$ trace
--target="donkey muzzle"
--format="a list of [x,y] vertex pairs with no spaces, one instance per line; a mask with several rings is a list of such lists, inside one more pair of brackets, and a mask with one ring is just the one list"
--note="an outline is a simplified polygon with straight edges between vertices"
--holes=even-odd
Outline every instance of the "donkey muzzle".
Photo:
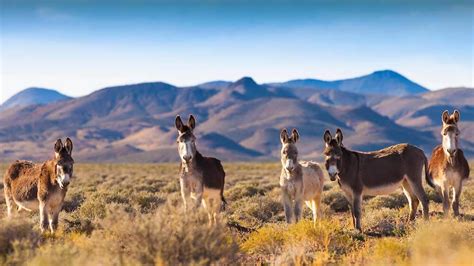
[[456,155],[457,151],[457,149],[451,149],[447,150],[447,151],[450,157],[454,157]]
[[183,160],[187,163],[191,161],[192,160],[192,156],[186,155],[184,157],[183,155]]
[[338,167],[334,165],[330,165],[328,169],[328,173],[331,181],[335,181],[336,180],[336,176],[337,176],[339,172],[337,168]]

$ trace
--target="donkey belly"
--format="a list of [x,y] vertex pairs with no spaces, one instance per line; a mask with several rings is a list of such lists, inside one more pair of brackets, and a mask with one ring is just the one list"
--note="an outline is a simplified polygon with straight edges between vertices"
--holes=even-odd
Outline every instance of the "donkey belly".
[[401,187],[403,180],[402,178],[400,181],[393,183],[371,187],[364,186],[362,194],[371,196],[384,195],[392,193]]
[[439,186],[444,188],[444,184],[447,184],[449,186],[453,187],[459,185],[460,181],[462,184],[462,179],[460,174],[456,171],[449,170],[443,173],[440,177],[436,178],[433,179],[434,183]]
[[313,200],[317,195],[321,193],[323,185],[319,177],[317,172],[313,169],[308,167],[307,169],[303,168],[303,199],[306,200]]

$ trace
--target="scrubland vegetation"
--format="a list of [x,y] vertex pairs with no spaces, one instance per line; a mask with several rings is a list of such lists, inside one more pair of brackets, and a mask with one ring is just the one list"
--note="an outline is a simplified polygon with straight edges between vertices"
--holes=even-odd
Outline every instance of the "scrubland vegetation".
[[[363,206],[363,234],[353,230],[347,204],[338,185],[327,180],[323,195],[324,219],[314,227],[308,208],[304,213],[305,221],[290,226],[285,223],[278,184],[280,168],[279,164],[241,163],[224,163],[227,174],[225,195],[229,204],[219,224],[209,228],[206,215],[202,210],[184,217],[177,176],[178,164],[79,164],[75,166],[75,176],[70,186],[63,211],[60,215],[59,231],[54,235],[39,233],[38,213],[20,213],[12,220],[5,219],[6,210],[3,194],[0,198],[0,264],[20,265],[113,265],[248,264],[262,263],[299,265],[304,264],[421,265],[472,265],[474,254],[474,181],[472,176],[465,184],[461,200],[461,218],[442,218],[440,199],[432,189],[425,188],[429,193],[431,219],[423,222],[420,212],[415,222],[407,222],[408,208],[406,200],[401,191],[391,195],[365,199]],[[4,172],[6,165],[0,165],[0,172]]]

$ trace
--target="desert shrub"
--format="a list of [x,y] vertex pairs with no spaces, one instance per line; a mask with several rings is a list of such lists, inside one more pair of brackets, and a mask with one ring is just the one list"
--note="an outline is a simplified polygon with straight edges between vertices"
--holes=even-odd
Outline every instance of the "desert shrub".
[[79,211],[81,217],[91,221],[97,218],[101,219],[105,217],[106,211],[106,196],[97,193],[92,195],[92,197],[86,199],[84,203],[81,206],[78,211]]
[[[33,229],[34,228],[34,224],[28,220],[22,219],[13,219],[9,220],[3,220],[0,225],[0,262],[5,261],[5,262],[9,261],[12,262],[12,258],[6,258],[11,253],[15,253],[19,254],[23,250],[29,250],[33,249],[39,245],[41,238],[39,232]],[[18,258],[22,256],[12,256]],[[14,262],[17,259],[13,259]]]
[[392,194],[390,195],[378,196],[371,199],[367,202],[366,206],[369,208],[375,209],[386,208],[394,209],[401,208],[407,204],[408,202],[405,195],[403,194]]
[[426,188],[426,193],[429,200],[430,201],[438,203],[442,203],[442,199],[440,195],[436,190],[432,188],[428,188],[427,190]]
[[331,190],[334,186],[333,183],[325,183],[323,186],[323,191],[327,191]]
[[270,221],[276,221],[281,220],[282,216],[283,208],[281,202],[265,196],[255,196],[257,197],[246,198],[242,200],[236,202],[232,204],[232,211],[230,215],[230,219],[234,220],[238,220],[242,221],[242,225],[247,227],[258,228],[263,224]]
[[363,211],[362,216],[362,225],[364,232],[370,235],[375,236],[402,236],[406,233],[407,227],[406,221],[407,219],[403,213],[397,210],[390,209],[384,208],[368,211]]
[[461,214],[463,211],[463,209],[474,209],[474,190],[472,189],[468,189],[464,188],[464,189],[462,192],[460,202],[461,207],[460,208]]
[[166,202],[166,198],[163,197],[154,193],[145,192],[141,191],[143,192],[135,193],[132,197],[132,202],[136,204],[137,204],[140,209],[140,212],[145,213],[152,212],[150,211],[154,210],[160,205]]
[[161,192],[168,193],[178,192],[180,189],[179,181],[178,180],[174,180],[169,182],[168,182],[161,188]]
[[64,232],[69,233],[75,232],[76,233],[84,233],[88,235],[93,231],[95,227],[93,223],[90,219],[81,216],[79,212],[73,212],[75,213],[67,214],[62,214],[60,220],[59,228],[63,228]]
[[272,260],[277,264],[295,264],[326,263],[334,260],[334,258],[346,253],[354,247],[358,241],[352,237],[347,231],[343,230],[342,226],[337,222],[325,220],[318,222],[315,226],[310,220],[304,220],[296,224],[289,225],[283,224],[273,224],[265,226],[250,234],[248,238],[241,246],[242,250],[251,255],[256,255],[262,257],[267,261]]
[[226,227],[222,223],[209,227],[207,214],[202,211],[195,213],[191,212],[186,216],[182,216],[182,210],[177,210],[169,205],[165,205],[154,214],[142,214],[135,216],[123,211],[117,211],[107,216],[101,223],[102,230],[94,231],[91,238],[97,240],[96,246],[118,256],[126,256],[143,264],[150,265],[160,263],[170,265],[195,263],[203,264],[232,262],[238,250],[237,245]]
[[324,204],[329,205],[330,209],[336,212],[345,212],[349,210],[349,203],[346,199],[342,192],[341,192],[333,190],[326,192],[322,200]]
[[409,246],[406,238],[386,237],[388,238],[374,239],[365,242],[364,245],[359,249],[354,251],[343,258],[344,264],[359,265],[402,265],[407,264],[407,260],[409,257]]
[[79,208],[81,206],[85,199],[83,193],[77,192],[73,192],[75,193],[69,193],[66,198],[63,204],[63,210],[67,212],[72,212]]
[[425,264],[426,265],[472,265],[472,260],[474,252],[474,224],[471,222],[462,222],[448,219],[449,220],[422,222],[411,238],[410,245],[412,249],[411,254],[411,262],[415,265]]
[[263,195],[265,194],[265,190],[263,188],[259,188],[258,184],[256,183],[246,183],[240,184],[240,183],[233,186],[229,189],[227,190],[226,194],[228,199],[232,201],[234,200],[241,199],[245,197],[251,197],[257,195]]
[[129,265],[137,265],[139,262],[121,257],[116,257],[109,253],[105,253],[100,249],[94,248],[93,243],[91,239],[84,239],[84,243],[77,243],[66,238],[67,239],[54,239],[46,243],[35,250],[34,249],[34,254],[30,255],[27,261],[27,265],[75,265],[79,266],[86,265],[120,265],[124,264]]
[[386,238],[378,240],[371,250],[371,254],[370,255],[372,264],[377,265],[399,265],[403,263],[408,258],[409,252],[409,247],[405,239],[400,239],[389,237],[391,238]]
[[243,250],[250,254],[274,254],[281,253],[285,240],[286,229],[283,225],[279,224],[270,224],[261,228],[260,228],[249,236],[248,238],[241,246]]
[[102,195],[106,204],[113,203],[124,204],[128,204],[129,202],[129,197],[128,197],[122,193],[121,193],[117,191],[113,191],[115,192],[102,193]]

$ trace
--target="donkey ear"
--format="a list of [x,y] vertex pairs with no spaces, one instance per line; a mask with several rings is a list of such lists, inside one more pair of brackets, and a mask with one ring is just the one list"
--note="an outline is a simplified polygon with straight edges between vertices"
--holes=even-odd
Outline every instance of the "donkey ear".
[[287,131],[287,129],[285,128],[281,130],[280,136],[280,140],[282,144],[283,144],[287,143],[289,139]]
[[191,114],[189,117],[188,122],[188,126],[193,130],[195,127],[196,122],[194,116]]
[[61,139],[58,139],[55,144],[54,147],[54,149],[55,153],[59,153],[63,147],[63,144]]
[[449,118],[449,114],[448,110],[445,110],[442,114],[442,121],[443,123],[447,123],[447,122]]
[[457,123],[458,123],[458,122],[460,119],[460,113],[456,108],[453,113],[454,122]]
[[329,144],[332,139],[332,138],[331,134],[329,130],[326,130],[323,136],[324,142],[327,144]]
[[70,156],[72,154],[73,146],[73,144],[70,138],[68,137],[66,140],[65,149],[66,147],[66,149]]
[[175,121],[175,125],[176,127],[179,132],[182,132],[183,128],[183,126],[184,126],[182,121],[179,115],[177,115]]
[[342,145],[343,137],[342,131],[339,127],[336,131],[336,133],[335,138],[339,145]]
[[296,143],[299,139],[300,137],[298,131],[294,128],[293,127],[291,138],[293,141],[294,142]]

